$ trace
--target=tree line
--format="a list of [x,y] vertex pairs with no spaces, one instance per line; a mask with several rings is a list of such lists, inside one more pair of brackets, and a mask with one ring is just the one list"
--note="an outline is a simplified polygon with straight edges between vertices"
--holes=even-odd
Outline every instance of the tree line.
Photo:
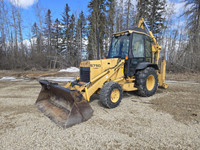
[[39,2],[36,4],[35,9],[36,22],[34,22],[28,34],[30,38],[25,40],[24,38],[22,10],[12,5],[10,7],[2,0],[0,0],[0,69],[30,69],[34,68],[39,69],[45,69],[43,68],[53,69],[71,66],[79,66],[80,61],[87,59],[100,59],[107,55],[112,37],[112,33],[133,28],[138,22],[141,17],[145,18],[150,29],[154,34],[162,47],[162,57],[166,57],[168,65],[167,69],[171,71],[200,71],[200,49],[199,45],[200,41],[200,2],[197,0],[185,0],[185,11],[179,16],[185,19],[185,27],[174,28],[174,24],[179,21],[174,22],[174,6],[168,6],[165,0],[139,0],[134,5],[132,0],[91,0],[88,5],[89,13],[87,17],[82,10],[79,15],[71,11],[70,6],[66,4],[60,19],[52,20],[52,14],[50,9],[44,11],[41,7]]

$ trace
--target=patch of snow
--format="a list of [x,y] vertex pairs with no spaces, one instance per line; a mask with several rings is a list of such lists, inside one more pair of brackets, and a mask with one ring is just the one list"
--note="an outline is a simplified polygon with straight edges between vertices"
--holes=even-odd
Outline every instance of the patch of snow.
[[58,81],[62,82],[73,81],[77,78],[73,77],[43,77],[39,79],[46,80],[55,81],[60,82]]
[[23,39],[23,43],[29,50],[31,47],[31,42],[29,40],[25,39],[24,41]]
[[[64,82],[73,81],[77,78],[73,77],[42,77],[39,79],[52,81],[59,82]],[[6,77],[2,77],[0,80],[1,81],[26,81],[26,79],[16,79],[15,77],[7,76]]]
[[71,67],[66,69],[62,69],[58,72],[79,72],[79,68],[73,67]]
[[16,79],[15,77],[7,76],[6,77],[2,77],[0,80],[1,81],[5,81],[3,80],[8,81],[21,81],[25,79]]
[[15,80],[17,78],[8,76],[6,77],[2,77],[0,80]]

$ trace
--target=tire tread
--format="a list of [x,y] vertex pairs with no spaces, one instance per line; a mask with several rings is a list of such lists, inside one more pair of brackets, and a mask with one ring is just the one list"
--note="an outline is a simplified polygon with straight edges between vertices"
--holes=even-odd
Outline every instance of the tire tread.
[[[151,67],[148,67],[145,69],[137,72],[135,77],[136,79],[136,86],[138,89],[138,94],[143,97],[146,97],[154,95],[157,89],[158,83],[158,77],[155,69]],[[155,79],[155,84],[154,88],[150,91],[147,90],[146,86],[146,82],[147,78],[149,75],[153,75]]]
[[[118,106],[121,101],[122,97],[122,89],[120,85],[116,82],[110,81],[111,82],[106,82],[103,86],[100,92],[100,100],[102,104],[108,108],[113,108]],[[112,103],[110,99],[110,96],[111,92],[114,88],[118,88],[120,92],[120,96],[119,100],[115,103]]]

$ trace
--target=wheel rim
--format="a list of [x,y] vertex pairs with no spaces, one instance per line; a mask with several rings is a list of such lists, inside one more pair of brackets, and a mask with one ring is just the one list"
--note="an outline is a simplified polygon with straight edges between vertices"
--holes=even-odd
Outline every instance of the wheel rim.
[[111,94],[111,98],[110,96],[112,102],[115,103],[119,100],[120,96],[120,91],[118,89],[114,89]]
[[154,88],[155,84],[155,79],[153,75],[149,75],[146,82],[146,86],[149,91],[150,91]]

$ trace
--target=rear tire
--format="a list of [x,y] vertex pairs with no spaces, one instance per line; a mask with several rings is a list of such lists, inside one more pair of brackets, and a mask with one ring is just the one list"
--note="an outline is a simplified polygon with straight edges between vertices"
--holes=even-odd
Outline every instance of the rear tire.
[[102,104],[108,108],[113,108],[117,107],[120,103],[122,98],[122,90],[121,86],[118,83],[112,81],[105,83],[103,86],[103,87],[100,92],[100,100]]
[[151,67],[149,67],[145,69],[137,72],[135,77],[136,79],[136,86],[138,89],[138,93],[140,96],[147,97],[154,95],[157,90],[158,84],[158,76],[155,69]]

